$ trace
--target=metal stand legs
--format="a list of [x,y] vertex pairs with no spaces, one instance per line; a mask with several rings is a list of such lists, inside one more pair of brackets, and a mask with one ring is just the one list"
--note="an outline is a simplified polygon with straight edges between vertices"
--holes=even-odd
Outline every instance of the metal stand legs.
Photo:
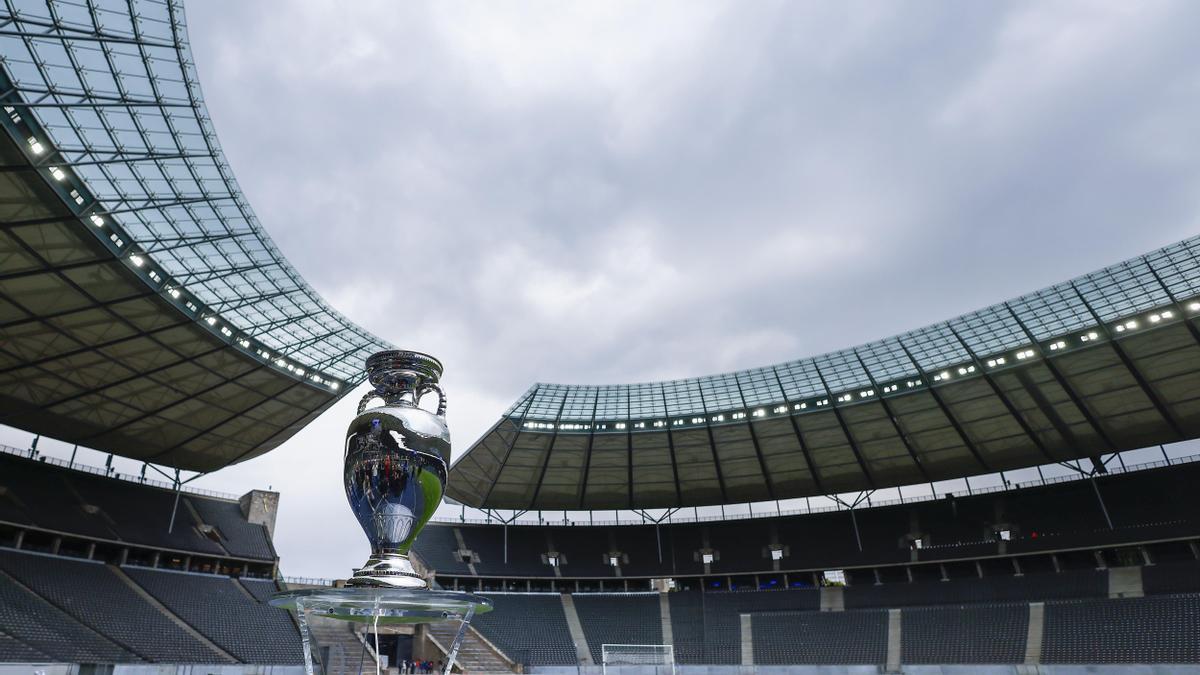
[[461,619],[461,623],[454,640],[448,651],[446,665],[442,675],[451,675],[457,654],[463,640],[469,628],[470,623],[475,613],[475,607],[471,606],[466,613]]
[[[307,615],[307,609],[301,602],[297,602],[295,607],[296,617],[301,639],[304,659],[304,666],[306,675],[314,675],[314,668],[311,650],[313,643]],[[458,652],[465,637],[475,613],[475,609],[472,605],[460,619],[460,626],[453,641],[448,650],[443,675],[451,675]],[[378,624],[379,614],[373,620],[374,627],[377,671],[379,675],[382,667],[381,660],[378,653]]]
[[297,621],[300,631],[305,670],[306,675],[314,675],[311,651],[311,645],[312,643],[306,613],[306,609],[301,602],[297,602],[295,608]]

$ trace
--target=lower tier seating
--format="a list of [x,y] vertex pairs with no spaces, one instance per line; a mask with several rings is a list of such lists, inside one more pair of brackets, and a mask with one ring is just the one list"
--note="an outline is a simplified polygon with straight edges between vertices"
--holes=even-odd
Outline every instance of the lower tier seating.
[[89,628],[75,618],[59,609],[43,598],[5,576],[0,574],[0,630],[7,636],[0,653],[5,661],[19,661],[31,658],[30,653],[38,653],[36,660],[51,660],[80,663],[140,662],[139,657]]
[[841,612],[771,612],[751,615],[754,646],[754,663],[760,665],[825,664],[880,664],[886,662],[888,615],[885,610],[852,610]]
[[[737,665],[743,663],[743,616],[749,616],[754,665],[847,664],[886,664],[890,611],[885,608],[820,611],[814,603],[817,592],[812,591],[672,592],[669,597],[675,657],[679,664]],[[1200,592],[1127,599],[1070,599],[1045,601],[1041,661],[1048,664],[1163,663],[1200,663]],[[1023,664],[1029,630],[1029,602],[983,602],[971,604],[899,607],[901,664]],[[496,610],[477,619],[476,627],[515,660],[532,665],[575,665],[576,658],[560,595],[495,595]],[[573,599],[593,658],[598,662],[603,643],[661,643],[661,613],[655,595],[573,595]]]
[[575,665],[577,661],[575,647],[566,621],[561,598],[558,594],[495,594],[487,596],[494,602],[494,611],[478,615],[472,625],[515,661],[531,665]]
[[[172,612],[241,662],[285,665],[303,663],[298,629],[287,611],[269,606],[254,597],[236,581],[226,577],[126,567],[126,573]],[[264,582],[246,582],[260,584]]]
[[101,563],[14,552],[0,552],[0,568],[53,605],[122,648],[143,660],[174,663],[220,663],[229,661],[194,638],[148,602],[110,567]]
[[1027,603],[1012,603],[991,605],[976,605],[906,608],[902,611],[901,637],[902,663],[917,664],[994,664],[1021,663],[1024,658],[1028,631],[1029,607]]
[[648,645],[662,644],[662,626],[660,614],[659,599],[657,595],[589,595],[579,594],[574,596],[574,604],[594,662],[600,663],[602,659],[601,651],[604,644],[625,644]]
[[[198,664],[247,663],[271,665],[300,665],[303,661],[298,630],[289,613],[269,606],[263,602],[276,590],[274,582],[131,567],[119,568],[98,562],[17,551],[0,551],[0,662],[46,662],[101,664],[148,662]],[[231,659],[210,646],[210,642],[229,655]]]
[[1045,610],[1045,629],[1041,659],[1045,663],[1200,663],[1200,594],[1179,595],[1121,599],[1066,601],[1047,604]]

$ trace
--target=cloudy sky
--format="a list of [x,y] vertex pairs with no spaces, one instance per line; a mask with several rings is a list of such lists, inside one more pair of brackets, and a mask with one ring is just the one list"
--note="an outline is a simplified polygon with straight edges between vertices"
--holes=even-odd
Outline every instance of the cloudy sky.
[[[1200,3],[826,3],[777,2],[537,3],[254,2],[205,0],[188,5],[192,46],[211,115],[244,191],[283,252],[330,302],[366,328],[400,346],[431,352],[444,361],[456,453],[464,450],[533,382],[608,383],[697,375],[812,355],[916,327],[1032,290],[1190,236],[1200,230]],[[352,412],[352,396],[273,453],[201,480],[201,485],[233,492],[268,485],[283,493],[277,540],[287,575],[342,576],[368,554],[339,487],[341,433]]]

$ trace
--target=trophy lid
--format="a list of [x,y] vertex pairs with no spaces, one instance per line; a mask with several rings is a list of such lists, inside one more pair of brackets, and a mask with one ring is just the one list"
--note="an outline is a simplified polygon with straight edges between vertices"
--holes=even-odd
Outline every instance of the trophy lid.
[[366,359],[365,363],[369,381],[377,391],[410,389],[419,384],[430,384],[437,383],[443,373],[443,366],[436,358],[420,352],[401,350],[389,350],[376,353]]

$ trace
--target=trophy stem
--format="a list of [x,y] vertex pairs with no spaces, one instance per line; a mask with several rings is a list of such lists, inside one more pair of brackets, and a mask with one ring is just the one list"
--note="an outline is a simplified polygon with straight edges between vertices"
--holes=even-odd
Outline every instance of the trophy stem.
[[354,587],[381,587],[423,589],[428,587],[426,580],[416,571],[407,555],[396,553],[378,552],[372,554],[364,566],[356,570],[351,578],[347,580],[346,585]]

